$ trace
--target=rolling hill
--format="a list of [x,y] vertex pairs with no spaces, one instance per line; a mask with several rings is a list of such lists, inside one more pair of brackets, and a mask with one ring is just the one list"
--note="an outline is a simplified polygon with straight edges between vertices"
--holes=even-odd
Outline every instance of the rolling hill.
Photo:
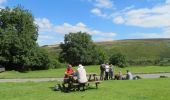
[[[107,53],[109,55],[115,52],[120,52],[124,54],[128,59],[129,60],[135,60],[137,61],[142,59],[143,60],[154,60],[162,58],[170,58],[170,40],[169,38],[163,39],[159,38],[161,39],[136,39],[118,40],[113,41],[95,42],[95,43],[98,47],[103,48]],[[50,51],[53,52],[59,53],[62,50],[59,47],[58,43],[57,45],[47,45],[42,47],[45,48]]]

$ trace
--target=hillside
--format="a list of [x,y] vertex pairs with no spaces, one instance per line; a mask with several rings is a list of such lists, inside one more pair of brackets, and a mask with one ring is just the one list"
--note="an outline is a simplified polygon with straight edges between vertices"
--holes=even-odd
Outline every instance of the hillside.
[[109,54],[115,51],[119,51],[123,53],[129,58],[133,59],[142,58],[155,58],[159,57],[164,54],[168,55],[167,56],[169,55],[165,53],[168,53],[170,50],[170,39],[135,39],[137,40],[133,39],[135,40],[122,40],[106,42],[100,42],[96,43],[97,45],[98,46],[104,48]]
[[[114,41],[98,42],[95,43],[97,46],[103,48],[107,53],[109,55],[115,52],[121,52],[126,55],[129,60],[141,60],[139,59],[148,60],[154,60],[160,58],[160,57],[165,58],[170,58],[170,39],[131,39],[127,40],[118,40]],[[61,48],[60,50],[59,45],[54,45],[50,46],[45,46],[43,47],[51,51],[60,52]]]

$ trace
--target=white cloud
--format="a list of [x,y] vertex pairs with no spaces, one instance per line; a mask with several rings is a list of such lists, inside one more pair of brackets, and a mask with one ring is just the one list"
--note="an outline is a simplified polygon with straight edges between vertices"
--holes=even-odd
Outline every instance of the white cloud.
[[145,8],[135,9],[131,9],[126,12],[123,12],[121,13],[117,16],[113,18],[113,20],[117,20],[116,19],[121,17],[124,22],[122,23],[117,23],[116,21],[112,21],[118,24],[123,24],[135,26],[142,27],[153,28],[157,27],[160,28],[170,26],[170,0],[167,0],[165,4],[158,6],[156,6],[152,8]]
[[51,32],[64,34],[68,34],[70,32],[80,32],[78,31],[86,32],[92,35],[94,34],[97,35],[95,34],[99,35],[103,35],[116,36],[116,33],[108,32],[104,32],[96,30],[94,30],[90,28],[86,27],[88,26],[84,24],[85,23],[80,22],[74,25],[68,24],[70,23],[65,23],[61,25],[54,25],[46,18],[44,18],[40,19],[42,18],[37,18],[35,21],[35,22],[39,27],[40,32]]
[[113,19],[113,22],[117,24],[121,24],[125,22],[123,18],[121,16],[117,16],[117,17]]
[[104,8],[109,9],[113,7],[113,1],[111,0],[83,0],[86,1],[93,3],[95,7],[100,8]]
[[91,14],[92,13],[97,16],[104,17],[104,18],[108,16],[107,15],[102,13],[100,9],[99,8],[95,8],[91,10]]
[[156,33],[139,33],[133,34],[132,33],[131,38],[170,38],[170,0],[166,0],[166,2],[164,2],[164,4],[157,6],[155,6],[151,8],[144,8],[134,9],[133,7],[129,9],[124,9],[118,13],[115,13],[115,16],[113,16],[113,22],[117,24],[124,24],[130,26],[134,26],[146,28],[158,28],[162,31],[160,32]]
[[6,2],[8,0],[0,0],[0,5]]
[[[78,23],[74,25],[68,23],[64,23],[61,25],[55,25],[50,22],[47,18],[36,18],[35,23],[36,24],[39,26],[39,42],[42,43],[44,42],[42,41],[47,41],[51,39],[55,39],[52,37],[55,37],[53,36],[57,34],[60,35],[58,34],[62,35],[67,34],[71,32],[86,32],[91,35],[97,37],[95,36],[100,37],[112,38],[113,39],[117,34],[113,32],[105,32],[89,28],[88,26],[81,22]],[[53,33],[54,34],[49,34],[49,33]],[[95,41],[95,38],[94,39]]]
[[170,0],[166,0],[166,4],[170,4]]
[[96,3],[95,4],[96,7],[103,8],[112,8],[113,6],[113,2],[110,0],[95,0]]
[[57,33],[61,33],[68,34],[70,32],[77,32],[81,31],[82,32],[86,32],[92,35],[97,35],[104,36],[104,35],[108,36],[112,36],[112,37],[116,36],[116,33],[110,32],[104,32],[96,30],[91,29],[87,27],[84,23],[80,22],[75,25],[72,25],[68,23],[65,23],[62,25],[55,26],[55,32]]
[[132,38],[170,38],[170,27],[166,27],[168,28],[164,28],[161,33],[140,33],[130,34]]
[[48,31],[48,32],[53,30],[53,28],[52,30],[53,26],[50,21],[46,18],[36,18],[35,21],[35,25],[36,23],[39,27],[39,31]]
[[47,35],[40,35],[39,38],[42,39],[53,39],[54,37]]
[[4,3],[8,2],[6,1],[8,0],[0,0],[0,8],[4,8]]
[[90,12],[95,15],[101,17],[105,18],[109,18],[110,16],[102,11],[107,10],[112,10],[113,8],[113,1],[109,0],[87,0],[94,4],[94,8],[93,9],[92,8]]

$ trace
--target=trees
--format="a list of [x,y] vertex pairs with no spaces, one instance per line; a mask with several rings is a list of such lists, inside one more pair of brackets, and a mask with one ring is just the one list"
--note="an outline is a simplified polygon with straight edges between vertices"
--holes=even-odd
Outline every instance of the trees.
[[23,9],[23,8],[19,6],[12,9],[9,8],[1,9],[0,14],[0,64],[6,67],[6,69],[11,70],[16,70],[35,69],[47,69],[49,66],[50,60],[47,53],[42,50],[40,50],[38,45],[36,42],[38,35],[38,28],[36,24],[34,24],[34,18],[31,13],[27,10]]
[[74,65],[81,64],[79,63],[84,64],[92,64],[97,63],[96,58],[98,53],[96,51],[96,47],[93,42],[92,43],[91,37],[90,35],[84,32],[79,32],[75,33],[70,33],[65,35],[64,39],[64,43],[60,44],[60,46],[62,50],[60,54],[60,61],[69,63]]
[[123,53],[117,52],[119,53],[113,53],[110,58],[109,61],[110,59],[110,63],[111,63],[118,66],[119,67],[126,67],[127,65],[127,63],[125,55],[121,54]]

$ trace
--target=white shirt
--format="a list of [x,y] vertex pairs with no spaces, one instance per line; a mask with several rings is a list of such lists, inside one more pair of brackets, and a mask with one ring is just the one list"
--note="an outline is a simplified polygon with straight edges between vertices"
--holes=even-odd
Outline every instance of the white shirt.
[[79,66],[78,70],[77,68],[77,72],[78,82],[81,83],[85,83],[89,80],[87,80],[86,71],[84,68],[84,66]]
[[129,78],[129,80],[132,80],[133,78],[133,76],[131,72],[126,73],[128,74]]
[[109,72],[109,65],[105,65],[105,71],[108,72]]

